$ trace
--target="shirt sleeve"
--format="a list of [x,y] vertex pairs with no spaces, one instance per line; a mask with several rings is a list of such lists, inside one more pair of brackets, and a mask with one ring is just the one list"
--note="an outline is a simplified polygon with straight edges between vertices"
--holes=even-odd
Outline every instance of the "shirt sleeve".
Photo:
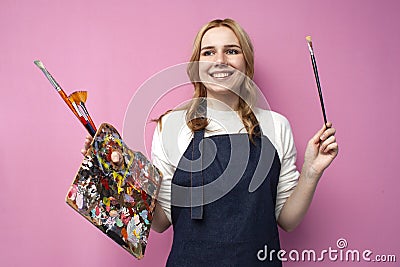
[[286,118],[282,116],[283,120],[281,126],[280,137],[282,144],[282,155],[281,168],[279,180],[277,188],[277,195],[275,211],[276,219],[278,219],[280,213],[282,208],[296,186],[298,182],[299,173],[295,164],[296,162],[297,153],[291,128],[289,122]]
[[157,200],[163,209],[169,221],[172,223],[171,216],[171,183],[173,175],[175,171],[175,167],[169,163],[166,153],[162,144],[161,135],[159,124],[157,124],[156,128],[153,135],[151,157],[153,165],[159,169],[163,175],[161,186]]

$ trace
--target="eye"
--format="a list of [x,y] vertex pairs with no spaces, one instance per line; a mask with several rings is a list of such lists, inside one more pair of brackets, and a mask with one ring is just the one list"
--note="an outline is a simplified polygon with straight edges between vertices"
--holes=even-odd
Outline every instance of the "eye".
[[203,51],[201,55],[204,56],[210,56],[214,54],[212,50],[206,50],[204,51]]
[[226,54],[231,55],[236,55],[240,53],[239,50],[235,49],[228,49],[226,52]]

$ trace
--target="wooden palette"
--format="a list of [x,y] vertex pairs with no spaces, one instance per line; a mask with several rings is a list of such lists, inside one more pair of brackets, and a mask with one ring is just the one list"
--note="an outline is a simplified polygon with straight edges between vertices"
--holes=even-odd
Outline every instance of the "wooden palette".
[[[66,197],[66,202],[75,210],[82,215],[95,226],[130,253],[140,260],[144,255],[150,231],[155,203],[160,187],[162,175],[158,169],[141,153],[130,150],[124,143],[120,135],[114,127],[105,123],[100,126],[71,186]],[[122,163],[117,165],[110,160],[112,151],[119,151],[123,157]]]

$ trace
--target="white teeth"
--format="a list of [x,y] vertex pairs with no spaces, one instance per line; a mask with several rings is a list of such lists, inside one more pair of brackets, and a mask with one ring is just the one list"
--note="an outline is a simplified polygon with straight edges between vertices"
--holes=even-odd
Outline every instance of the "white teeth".
[[214,73],[211,75],[215,78],[223,78],[227,77],[231,75],[231,73]]

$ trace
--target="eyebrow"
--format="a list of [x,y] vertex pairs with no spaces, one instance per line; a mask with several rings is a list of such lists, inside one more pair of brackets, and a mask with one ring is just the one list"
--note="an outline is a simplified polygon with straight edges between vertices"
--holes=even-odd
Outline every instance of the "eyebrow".
[[[230,44],[228,45],[224,45],[224,48],[230,48],[235,47],[240,49],[242,48],[238,45],[234,44]],[[202,48],[201,47],[201,51],[207,49],[212,49],[216,47],[214,46],[207,46]]]

